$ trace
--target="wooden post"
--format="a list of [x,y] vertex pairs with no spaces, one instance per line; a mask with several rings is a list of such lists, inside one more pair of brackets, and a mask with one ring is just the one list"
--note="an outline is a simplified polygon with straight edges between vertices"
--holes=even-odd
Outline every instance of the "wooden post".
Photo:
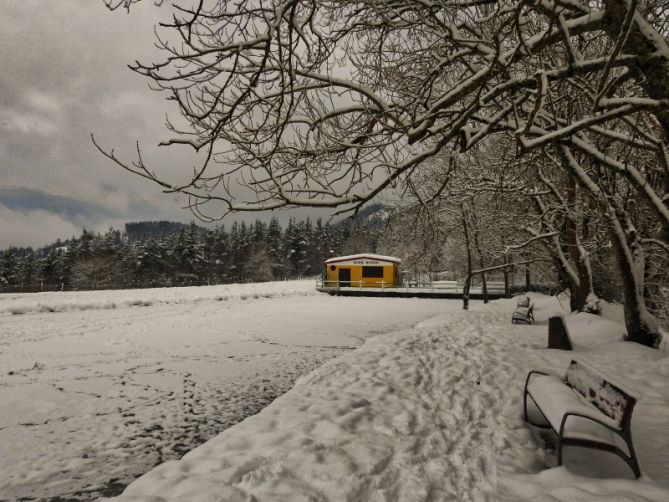
[[562,316],[553,316],[549,318],[548,329],[548,349],[573,350],[572,344],[568,334],[567,329]]

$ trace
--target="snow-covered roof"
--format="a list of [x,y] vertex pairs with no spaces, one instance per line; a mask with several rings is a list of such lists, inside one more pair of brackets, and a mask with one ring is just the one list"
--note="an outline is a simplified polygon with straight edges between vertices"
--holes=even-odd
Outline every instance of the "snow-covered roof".
[[336,262],[353,260],[364,259],[368,259],[372,260],[392,262],[397,263],[401,263],[401,259],[394,257],[373,254],[363,253],[364,254],[359,254],[336,257],[327,259],[324,263],[332,263]]

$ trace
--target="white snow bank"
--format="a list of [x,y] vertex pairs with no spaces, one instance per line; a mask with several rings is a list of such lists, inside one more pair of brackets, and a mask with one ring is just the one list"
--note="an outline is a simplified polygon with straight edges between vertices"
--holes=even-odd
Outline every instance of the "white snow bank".
[[[459,310],[460,302],[431,299],[334,297],[312,294],[243,300],[215,301],[85,311],[77,310],[55,314],[0,315],[0,500],[92,500],[105,493],[117,494],[140,475],[163,461],[176,459],[232,425],[262,410],[267,404],[290,389],[298,377],[308,374],[327,360],[354,349],[379,332],[395,331],[412,327],[417,322],[449,309]],[[284,283],[287,292],[293,283]]]
[[55,312],[112,309],[135,306],[142,307],[165,304],[197,303],[203,301],[223,301],[317,294],[314,279],[305,279],[292,281],[204,286],[119,290],[82,291],[65,293],[53,292],[9,294],[0,294],[0,314],[23,314],[35,312]]
[[[473,368],[466,372],[460,363],[450,372],[447,365],[461,358],[469,341],[461,338],[458,357],[448,357],[449,349],[443,346],[438,333],[426,334],[409,331],[377,338],[352,355],[332,361],[302,380],[288,393],[260,413],[186,455],[182,460],[163,464],[131,485],[123,498],[146,500],[201,500],[244,500],[252,496],[259,500],[424,500],[431,496],[439,498],[454,497],[465,491],[480,500],[492,500],[495,446],[488,443],[495,430],[496,412],[504,405],[486,390],[469,399],[466,395],[478,388],[479,374]],[[444,392],[452,398],[444,400]]]
[[[378,336],[356,351],[330,361],[299,381],[293,389],[259,413],[234,426],[180,459],[162,464],[130,485],[117,501],[300,500],[411,501],[438,500],[479,501],[566,500],[573,501],[614,500],[669,501],[669,439],[665,433],[669,417],[669,360],[664,353],[620,341],[618,330],[600,329],[603,319],[566,316],[577,351],[567,352],[546,349],[546,313],[559,307],[553,298],[533,294],[537,324],[530,326],[510,325],[515,300],[500,300],[486,306],[476,303],[471,311],[445,315],[420,324],[416,329]],[[554,468],[555,459],[537,446],[529,429],[522,421],[522,384],[529,368],[544,366],[563,373],[571,357],[579,357],[626,382],[641,396],[633,418],[633,433],[644,477],[636,482],[610,453],[566,449],[567,467]]]
[[525,501],[580,502],[656,502],[666,501],[669,494],[669,488],[643,479],[632,481],[621,479],[606,479],[586,478],[571,473],[565,466],[545,470],[537,474],[525,475],[519,475],[505,481],[508,500]]

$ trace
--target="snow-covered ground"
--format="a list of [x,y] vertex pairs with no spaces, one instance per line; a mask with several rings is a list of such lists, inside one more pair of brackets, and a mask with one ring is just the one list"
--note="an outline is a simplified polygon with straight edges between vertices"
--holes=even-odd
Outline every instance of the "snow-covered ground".
[[124,485],[157,464],[178,457],[246,417],[258,412],[275,398],[289,390],[297,378],[315,369],[327,360],[353,350],[375,334],[407,328],[440,313],[461,308],[458,301],[332,297],[315,291],[315,280],[278,283],[140,290],[0,295],[0,501],[33,498],[94,499],[97,495],[118,493]]
[[[531,327],[509,323],[515,300],[499,300],[485,306],[476,301],[469,312],[453,311],[420,323],[413,327],[374,337],[356,351],[343,353],[297,381],[295,386],[261,412],[230,428],[177,461],[165,462],[130,485],[118,501],[252,501],[441,501],[669,501],[669,359],[666,353],[622,341],[619,307],[605,306],[604,318],[586,314],[566,315],[575,348],[573,353],[546,349],[548,316],[561,308],[555,298],[533,295],[537,323]],[[620,459],[607,453],[568,447],[565,466],[555,467],[555,457],[536,445],[532,431],[522,422],[522,387],[529,368],[545,368],[563,373],[572,357],[587,361],[622,383],[639,397],[632,421],[634,441],[644,476],[636,481]]]

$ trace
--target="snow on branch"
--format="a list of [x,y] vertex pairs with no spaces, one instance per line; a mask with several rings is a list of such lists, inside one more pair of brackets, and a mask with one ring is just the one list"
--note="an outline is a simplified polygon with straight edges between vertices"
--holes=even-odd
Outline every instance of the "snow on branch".
[[558,235],[558,233],[554,231],[550,232],[547,232],[533,237],[521,243],[512,245],[507,245],[504,250],[505,253],[508,253],[512,251],[524,248],[537,241],[551,238],[556,235]]

